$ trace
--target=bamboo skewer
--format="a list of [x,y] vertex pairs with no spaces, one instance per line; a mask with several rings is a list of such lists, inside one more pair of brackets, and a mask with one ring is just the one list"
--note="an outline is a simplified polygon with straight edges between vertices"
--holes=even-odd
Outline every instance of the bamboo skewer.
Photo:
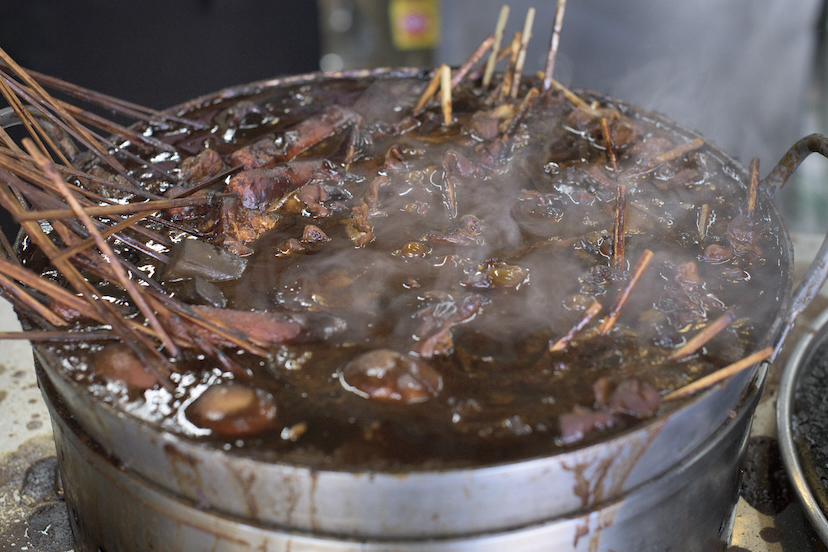
[[560,36],[562,28],[566,4],[566,0],[558,0],[556,8],[555,16],[545,68],[543,82],[543,92],[549,91],[553,85],[553,74],[560,40]]
[[459,85],[472,68],[485,54],[492,46],[495,40],[494,35],[489,35],[484,40],[466,61],[461,66],[451,80],[451,88],[453,89]]
[[[82,208],[88,216],[107,216],[133,213],[150,212],[155,212],[166,209],[210,203],[211,197],[186,197],[161,200],[151,200],[151,201],[88,207]],[[22,220],[56,220],[77,218],[76,213],[70,209],[50,209],[46,210],[29,211],[19,216],[18,222]]]
[[74,116],[78,120],[94,126],[111,134],[116,135],[129,140],[137,145],[169,152],[175,154],[177,150],[172,146],[152,137],[143,135],[123,126],[108,120],[95,114],[79,108],[68,103],[61,101],[59,103],[66,111]]
[[699,233],[700,239],[704,240],[707,235],[707,231],[710,221],[710,209],[709,204],[704,203],[700,206],[697,226]]
[[[3,231],[0,231],[0,245],[5,253],[7,257],[12,259],[17,260],[15,254],[14,250],[11,244]],[[2,258],[1,254],[0,258]]]
[[599,335],[607,335],[614,325],[618,317],[632,290],[649,263],[653,256],[653,252],[648,249],[642,255],[636,264],[626,285],[619,294],[609,314],[604,320],[599,328]]
[[442,75],[442,66],[434,71],[434,73],[426,88],[421,95],[413,109],[415,115],[419,114],[424,108],[428,101],[437,91],[440,86]]
[[551,85],[562,92],[567,100],[574,105],[585,109],[592,109],[588,103],[579,96],[570,90],[554,79],[550,79]]
[[602,305],[596,301],[593,302],[582,317],[568,332],[548,348],[549,352],[554,352],[566,349],[577,333],[581,331],[600,311],[602,309]]
[[57,341],[61,342],[72,341],[89,341],[116,340],[120,339],[117,335],[110,332],[98,331],[93,332],[73,331],[4,331],[0,333],[0,340],[13,340],[40,341]]
[[[12,81],[7,78],[0,78],[0,92],[12,108],[20,121],[28,133],[36,143],[39,149],[47,155],[50,148],[59,155],[65,164],[70,164],[59,147],[56,146],[48,135],[37,122],[27,108],[25,108],[20,100],[11,90]],[[46,144],[42,141],[46,139]],[[0,77],[4,77],[1,73]]]
[[444,64],[440,67],[441,77],[441,105],[443,116],[445,126],[449,126],[452,121],[452,102],[451,71],[448,65]]
[[515,65],[513,78],[511,86],[510,97],[515,98],[517,97],[519,87],[526,56],[526,53],[531,36],[531,32],[534,20],[535,12],[535,8],[529,8],[527,13],[521,38],[521,45]]
[[76,295],[46,279],[40,278],[35,274],[21,266],[5,259],[0,259],[0,273],[20,282],[24,283],[29,287],[74,310],[89,318],[104,322],[104,320],[97,318],[94,312],[84,300]]
[[[148,218],[146,213],[141,215],[135,215],[116,224],[101,232],[101,236],[105,239],[134,225],[141,220]],[[94,238],[90,237],[66,249],[55,258],[58,259],[67,259],[79,253],[95,244]]]
[[527,93],[511,120],[510,120],[501,136],[501,140],[505,141],[510,136],[515,132],[517,128],[523,121],[539,95],[538,89],[533,87]]
[[711,339],[735,320],[736,316],[731,312],[727,312],[719,317],[679,348],[674,351],[667,359],[674,360],[691,355],[706,344]]
[[667,401],[685,397],[707,388],[717,383],[729,378],[750,367],[771,357],[774,351],[774,347],[767,347],[748,356],[698,380],[674,391],[662,397],[662,401]]
[[602,117],[600,120],[600,124],[603,138],[605,143],[607,156],[608,160],[613,168],[613,172],[617,173],[618,169],[616,156],[612,142],[609,126],[606,118]]
[[656,166],[668,161],[671,161],[678,158],[703,146],[704,142],[700,137],[680,145],[664,153],[657,157],[654,165]]
[[[143,190],[128,186],[124,186],[116,182],[95,176],[68,166],[58,165],[57,168],[62,173],[79,179],[97,183],[110,188],[147,199],[154,199],[159,200],[164,198]],[[35,178],[41,177],[41,175],[26,171],[24,164],[12,164],[5,160],[3,156],[18,160],[34,163],[33,159],[27,153],[7,148],[0,147],[0,165],[17,174],[25,178],[30,179],[26,174],[31,175]],[[73,187],[76,192],[101,201],[108,201],[87,190],[81,188]],[[2,134],[2,129],[0,129],[0,134]]]
[[[26,73],[39,83],[58,90],[79,99],[97,105],[114,113],[121,114],[139,120],[148,122],[155,121],[165,121],[176,122],[195,129],[203,129],[208,127],[198,122],[159,111],[73,84],[55,77],[46,75],[29,69],[25,69]],[[0,60],[0,67],[10,69],[8,65]]]
[[623,271],[625,264],[625,229],[626,207],[626,195],[627,189],[626,185],[622,183],[618,183],[616,187],[616,213],[614,226],[613,249],[613,267]]
[[116,256],[114,252],[106,241],[99,233],[93,220],[85,212],[51,163],[41,156],[33,146],[29,147],[30,142],[24,139],[24,145],[43,171],[50,177],[53,182],[60,190],[67,202],[90,233],[95,239],[97,245],[103,254],[107,256],[110,261],[109,265],[123,286],[151,326],[156,332],[173,357],[178,355],[178,348],[161,325],[155,315],[149,307],[141,293],[139,293],[134,283],[127,275],[120,263],[115,260]]
[[[169,389],[174,388],[167,378],[170,371],[169,363],[140,332],[147,333],[153,331],[130,320],[124,320],[109,302],[100,300],[96,290],[80,273],[73,265],[64,260],[55,262],[55,266],[74,289],[81,293],[82,302],[76,310],[89,313],[89,317],[109,325],[133,351],[143,363],[157,375],[160,383]],[[35,245],[50,259],[59,253],[56,246],[43,232],[38,224],[32,221],[23,221],[21,225]],[[20,207],[15,201],[9,185],[20,182],[16,177],[4,169],[0,169],[0,204],[13,215],[20,211]],[[67,300],[65,304],[71,305],[81,299],[63,290]],[[153,355],[155,363],[146,356],[147,352]],[[43,281],[36,284],[41,286]],[[34,281],[30,285],[35,286]],[[61,292],[55,292],[58,296]]]
[[495,67],[500,51],[503,34],[509,13],[509,6],[503,5],[500,11],[496,26],[492,50],[488,59],[482,82],[483,88],[488,88],[491,82]]
[[7,277],[0,274],[0,287],[4,288],[8,293],[14,296],[24,305],[46,320],[49,323],[54,326],[66,326],[67,322],[62,318],[33,298],[33,297]]
[[748,212],[750,219],[754,218],[757,199],[759,163],[759,159],[754,157],[751,161],[749,166],[750,180],[748,191]]
[[510,94],[512,84],[514,77],[514,71],[520,51],[520,45],[522,40],[520,31],[514,34],[509,47],[509,60],[505,71],[501,85],[497,92],[496,103],[499,104]]

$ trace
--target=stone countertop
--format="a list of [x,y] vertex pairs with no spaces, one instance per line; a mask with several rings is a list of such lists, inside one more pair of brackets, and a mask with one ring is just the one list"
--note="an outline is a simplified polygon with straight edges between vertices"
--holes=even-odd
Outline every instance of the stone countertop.
[[[0,341],[0,480],[0,551],[57,552],[71,551],[73,546],[65,506],[61,499],[60,485],[48,411],[37,387],[30,345],[22,341]],[[811,527],[787,479],[776,440],[775,406],[779,380],[788,355],[809,323],[828,306],[828,292],[824,289],[808,309],[801,315],[782,352],[770,369],[767,385],[754,419],[744,473],[742,493],[736,510],[729,552],[783,552],[828,550]],[[819,247],[822,236],[793,235],[794,247],[797,252],[796,271],[802,273]],[[0,331],[15,331],[21,328],[9,303],[0,298]]]

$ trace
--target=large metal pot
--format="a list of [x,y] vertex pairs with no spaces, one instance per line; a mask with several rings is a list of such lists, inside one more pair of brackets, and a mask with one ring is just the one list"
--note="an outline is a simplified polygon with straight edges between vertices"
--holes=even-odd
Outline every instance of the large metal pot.
[[[486,550],[712,550],[726,542],[738,493],[739,472],[753,412],[765,382],[766,364],[747,370],[633,429],[602,442],[551,456],[504,464],[437,471],[388,472],[323,470],[282,463],[277,459],[256,459],[194,442],[159,429],[98,400],[60,369],[61,363],[44,348],[35,346],[40,384],[52,414],[56,442],[78,551],[215,550],[367,551]],[[777,209],[770,203],[767,209],[778,231],[783,287],[767,291],[768,300],[776,305],[775,321],[758,346],[779,346],[795,316],[805,307],[825,279],[826,244],[792,299],[791,293],[792,245]],[[176,109],[181,112],[209,101],[255,91],[274,91],[299,84],[314,84],[340,76],[314,74],[249,84],[195,100]],[[767,192],[775,191],[806,152],[824,148],[825,139],[802,143],[764,182]],[[688,139],[698,136],[654,114],[663,126]],[[349,73],[347,77],[381,74],[385,71]],[[723,153],[718,153],[744,175],[745,171]],[[769,202],[769,194],[761,194],[760,202]],[[395,74],[415,75],[414,69]]]

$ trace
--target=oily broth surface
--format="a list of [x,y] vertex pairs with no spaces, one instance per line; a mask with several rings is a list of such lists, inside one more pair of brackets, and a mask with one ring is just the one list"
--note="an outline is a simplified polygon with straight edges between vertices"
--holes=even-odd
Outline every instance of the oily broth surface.
[[[675,161],[645,170],[627,182],[626,272],[610,273],[606,244],[612,241],[615,207],[614,176],[636,174],[642,159],[629,147],[619,151],[618,174],[610,169],[600,137],[568,125],[573,107],[561,99],[535,108],[496,162],[472,175],[454,175],[457,217],[450,217],[443,164],[447,152],[457,151],[473,164],[481,164],[479,149],[491,143],[471,131],[473,114],[484,108],[482,95],[462,85],[454,104],[455,123],[444,128],[437,107],[430,107],[417,126],[402,132],[375,133],[370,153],[344,168],[349,131],[341,131],[300,155],[303,160],[322,156],[345,175],[327,218],[315,217],[306,212],[281,217],[276,226],[253,243],[246,270],[239,280],[217,283],[232,309],[324,316],[339,323],[339,331],[272,347],[270,359],[230,351],[233,360],[255,373],[251,385],[273,395],[278,411],[273,429],[239,439],[218,438],[189,424],[182,412],[207,387],[233,379],[216,362],[188,350],[177,364],[176,391],[152,390],[142,393],[94,376],[94,351],[107,344],[53,346],[71,377],[105,400],[171,431],[227,449],[241,449],[247,454],[316,466],[355,467],[418,467],[474,465],[534,457],[595,441],[643,422],[637,416],[617,413],[611,427],[591,430],[582,440],[563,442],[558,419],[579,407],[598,410],[593,384],[601,378],[640,380],[666,392],[754,352],[776,318],[787,276],[778,231],[762,204],[758,213],[761,255],[748,252],[721,263],[704,261],[705,246],[727,243],[728,224],[746,211],[745,186],[737,169],[707,145]],[[201,105],[186,116],[213,123],[208,131],[186,132],[178,128],[148,128],[146,132],[179,148],[182,158],[209,146],[224,156],[271,133],[279,134],[331,103],[353,106],[372,82],[371,78],[334,80],[258,91]],[[339,375],[356,356],[383,348],[406,354],[418,345],[425,310],[451,309],[469,295],[482,302],[474,317],[452,326],[450,351],[422,359],[440,375],[443,384],[435,397],[414,404],[368,399],[344,388]],[[597,335],[594,321],[563,352],[550,354],[545,350],[583,316],[572,296],[596,298],[604,306],[596,321],[607,315],[632,266],[647,248],[655,254],[608,336]],[[407,160],[406,173],[389,175],[390,183],[379,190],[378,213],[371,217],[374,240],[359,248],[347,234],[351,208],[383,169],[386,152],[396,144]],[[697,354],[682,362],[665,359],[675,347],[729,309],[739,318]],[[622,104],[601,105],[616,108],[641,130],[641,141],[662,139],[676,146],[693,138]],[[695,261],[701,283],[695,291],[698,314],[689,316],[671,295],[679,265]],[[468,214],[483,223],[471,243],[460,244],[424,239],[431,232],[449,233]],[[331,240],[298,253],[285,253],[285,243],[300,237],[306,224],[319,226]],[[218,119],[230,103],[251,99],[262,109],[235,128]],[[410,104],[397,106],[392,98],[376,112],[401,120]],[[98,281],[101,292],[131,309],[120,290]],[[141,181],[158,194],[172,184],[148,175]],[[699,229],[699,207],[707,204],[712,215],[703,237]],[[120,246],[119,250],[141,267],[154,263]],[[404,254],[407,243],[422,243],[425,253],[412,257]],[[527,190],[547,202],[527,210]],[[173,155],[159,163],[174,171],[181,160]],[[505,277],[507,283],[482,285],[493,274]],[[25,262],[46,269],[34,252]],[[606,179],[589,176],[591,166]],[[422,77],[407,79],[422,88]],[[426,213],[410,207],[427,204]]]

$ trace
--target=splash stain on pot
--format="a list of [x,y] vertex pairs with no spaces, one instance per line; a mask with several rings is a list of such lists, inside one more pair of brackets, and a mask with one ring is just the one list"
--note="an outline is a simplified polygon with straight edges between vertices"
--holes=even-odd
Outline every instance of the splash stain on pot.
[[315,470],[311,470],[310,475],[309,509],[310,525],[313,531],[319,531],[319,526],[317,518],[316,494],[318,483],[318,472]]
[[247,507],[247,515],[253,519],[257,519],[259,515],[259,507],[256,501],[253,490],[257,479],[256,474],[251,471],[242,472],[240,469],[228,469],[228,471],[238,483],[245,503]]
[[[199,467],[200,463],[199,460],[185,453],[170,443],[166,443],[163,447],[164,453],[169,463],[172,474],[177,482],[180,489],[185,490],[191,490],[194,495],[203,497],[204,493],[201,491],[203,484]],[[209,502],[204,498],[200,501],[199,508],[205,508],[210,506]]]
[[[571,466],[564,465],[564,469],[572,472],[575,478],[573,493],[580,498],[583,507],[588,508],[607,498],[619,496],[628,477],[644,453],[664,426],[665,422],[651,425],[647,430],[645,439],[638,443],[631,443],[628,450],[603,451],[607,456]],[[610,507],[601,511],[598,517],[594,511],[582,519],[583,523],[577,527],[572,547],[577,548],[579,539],[590,534],[589,552],[597,550],[601,530],[612,525],[617,509]]]

